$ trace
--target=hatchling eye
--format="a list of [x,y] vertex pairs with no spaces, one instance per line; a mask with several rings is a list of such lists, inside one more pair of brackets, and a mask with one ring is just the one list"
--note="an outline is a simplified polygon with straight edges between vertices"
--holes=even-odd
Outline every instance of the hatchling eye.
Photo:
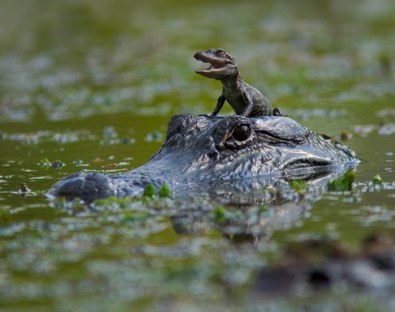
[[233,133],[233,137],[238,141],[242,141],[246,140],[250,137],[251,133],[251,130],[249,126],[245,125],[239,125],[235,127]]

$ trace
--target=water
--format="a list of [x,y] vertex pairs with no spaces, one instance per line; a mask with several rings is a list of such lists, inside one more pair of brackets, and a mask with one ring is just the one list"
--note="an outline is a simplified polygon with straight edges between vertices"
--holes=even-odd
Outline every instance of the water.
[[[264,301],[252,296],[256,281],[256,273],[282,255],[282,251],[288,243],[325,235],[339,241],[351,250],[356,250],[366,235],[379,232],[394,233],[395,218],[394,201],[395,122],[393,16],[395,9],[390,0],[342,3],[334,1],[317,4],[313,1],[283,2],[202,2],[190,4],[183,2],[136,4],[120,0],[117,6],[104,1],[56,2],[37,0],[17,3],[2,0],[0,35],[0,137],[2,148],[0,159],[0,306],[13,311],[30,309],[56,311],[82,310],[89,311],[144,309],[165,311],[211,309],[253,310],[266,308],[270,310],[303,309],[308,301],[317,309],[338,310],[340,306],[355,310],[375,310],[384,295],[383,311],[395,304],[384,293],[355,298],[348,293],[319,296],[304,294],[292,298]],[[77,203],[71,205],[49,202],[43,194],[60,178],[80,170],[125,171],[143,164],[160,146],[165,136],[168,120],[172,114],[186,112],[197,114],[212,111],[220,90],[219,83],[200,77],[192,72],[202,66],[191,58],[196,50],[222,46],[235,56],[246,81],[266,92],[270,99],[287,114],[311,129],[337,137],[350,136],[344,143],[350,146],[363,161],[357,169],[353,190],[345,193],[326,193],[300,209],[302,203],[292,202],[283,211],[294,212],[289,219],[281,218],[281,211],[258,206],[223,211],[206,203],[197,203],[201,210],[188,211],[192,204],[169,199],[145,202],[101,203],[92,211]],[[381,188],[368,186],[377,174],[383,181]],[[46,159],[65,165],[59,168],[45,167]],[[31,191],[24,196],[18,191],[24,182]],[[256,235],[241,236],[243,226]],[[223,218],[230,218],[235,226],[227,226]],[[257,219],[263,222],[258,228],[251,226]],[[223,113],[232,113],[228,106]]]

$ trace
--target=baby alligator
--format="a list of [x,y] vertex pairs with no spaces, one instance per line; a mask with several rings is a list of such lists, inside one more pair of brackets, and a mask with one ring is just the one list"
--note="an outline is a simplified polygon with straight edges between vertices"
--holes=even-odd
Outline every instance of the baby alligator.
[[215,108],[211,115],[213,116],[217,115],[223,106],[225,100],[231,105],[237,115],[247,116],[251,117],[262,116],[281,115],[280,111],[277,108],[273,109],[268,99],[260,92],[255,88],[243,81],[236,63],[233,57],[227,53],[222,49],[208,49],[210,50],[196,52],[194,58],[205,63],[209,63],[210,64],[209,68],[202,70],[198,70],[195,72],[209,78],[213,78],[221,81],[223,85],[222,93],[218,100]]

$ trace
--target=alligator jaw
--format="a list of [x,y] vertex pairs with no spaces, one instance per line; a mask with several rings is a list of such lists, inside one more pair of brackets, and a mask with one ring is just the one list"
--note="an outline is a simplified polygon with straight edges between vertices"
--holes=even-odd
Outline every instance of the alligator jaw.
[[199,61],[210,64],[210,65],[207,69],[197,70],[195,72],[206,77],[210,78],[214,78],[218,79],[231,74],[228,67],[233,67],[234,65],[231,60],[221,58],[214,56],[208,49],[208,52],[200,51],[195,53],[194,58]]
[[207,52],[201,51],[199,51],[195,53],[194,57],[195,59],[204,63],[208,63],[211,65],[210,68],[212,67],[217,69],[222,67],[226,65],[229,61],[219,58],[209,54]]
[[196,70],[195,72],[204,76],[206,76],[211,73],[217,71],[219,73],[225,64],[223,61],[213,58],[208,57],[204,52],[197,52],[194,56],[196,60],[198,60],[204,63],[208,63],[209,65],[208,69]]

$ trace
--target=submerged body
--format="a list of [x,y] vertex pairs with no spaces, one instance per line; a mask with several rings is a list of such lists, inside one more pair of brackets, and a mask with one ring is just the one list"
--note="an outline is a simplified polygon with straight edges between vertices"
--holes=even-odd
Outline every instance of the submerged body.
[[48,194],[52,196],[79,197],[86,199],[102,198],[109,196],[124,196],[141,194],[149,183],[158,188],[167,183],[176,194],[179,190],[184,192],[203,184],[214,187],[227,181],[239,189],[248,189],[255,179],[265,178],[307,178],[327,172],[342,172],[347,168],[356,166],[358,159],[353,151],[342,145],[307,129],[288,117],[266,116],[258,118],[248,118],[236,115],[224,117],[218,117],[183,115],[176,115],[170,120],[166,140],[159,151],[144,165],[128,172],[111,175],[105,175],[98,173],[77,173],[62,180],[53,186]]
[[218,114],[222,108],[226,100],[238,115],[254,117],[259,116],[263,116],[280,115],[278,108],[273,110],[268,99],[258,90],[242,80],[238,67],[233,57],[221,49],[208,49],[210,50],[196,52],[194,56],[197,60],[211,64],[208,69],[195,71],[198,74],[221,81],[223,86],[222,93],[218,99],[216,106],[212,114],[214,116]]

